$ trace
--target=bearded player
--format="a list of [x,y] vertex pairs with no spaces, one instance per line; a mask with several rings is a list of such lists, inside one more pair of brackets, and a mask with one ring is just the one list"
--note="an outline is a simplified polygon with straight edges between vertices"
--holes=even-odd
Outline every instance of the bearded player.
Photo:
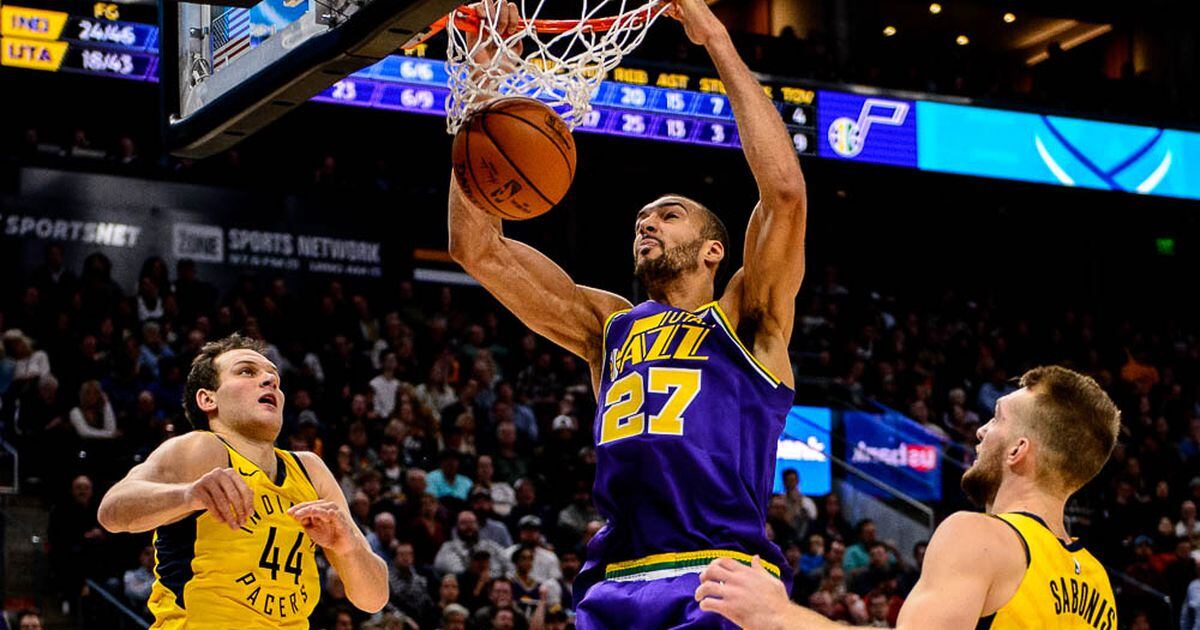
[[[897,628],[941,630],[1046,628],[1116,630],[1118,619],[1112,590],[1104,567],[1065,529],[1064,510],[1067,499],[1100,471],[1114,447],[1120,423],[1117,407],[1094,380],[1058,366],[1032,369],[1021,378],[1021,389],[998,400],[994,418],[979,429],[978,459],[962,478],[962,488],[974,502],[985,507],[986,513],[957,512],[937,527],[926,554],[921,576],[899,614]],[[742,626],[756,630],[842,627],[817,613],[789,604],[787,594],[759,568],[757,558],[748,567],[716,560],[705,570],[695,595],[702,609],[717,612]]]
[[106,494],[99,508],[99,521],[109,532],[154,532],[155,579],[148,605],[155,618],[154,628],[237,629],[308,628],[308,619],[321,595],[314,554],[318,545],[344,581],[347,598],[357,607],[373,613],[388,603],[387,569],[352,521],[345,498],[325,463],[313,453],[285,451],[272,447],[281,429],[284,399],[277,367],[263,355],[260,343],[237,335],[204,346],[191,367],[185,386],[184,412],[196,431],[166,441]]
[[[792,580],[783,556],[765,534],[765,511],[772,484],[777,441],[795,394],[787,349],[792,330],[795,298],[804,274],[806,188],[796,153],[778,111],[735,50],[728,33],[702,0],[675,0],[668,12],[682,23],[691,41],[708,49],[732,104],[744,151],[761,196],[747,227],[743,267],[735,273],[721,297],[714,296],[715,275],[730,246],[726,230],[716,215],[694,200],[675,195],[658,198],[637,212],[632,250],[636,272],[650,298],[636,307],[617,295],[575,284],[560,267],[540,253],[503,235],[500,221],[471,204],[452,179],[449,206],[451,256],[529,327],[588,362],[599,405],[593,431],[597,450],[595,504],[609,523],[589,543],[586,563],[574,586],[579,628],[727,627],[719,616],[701,611],[692,597],[701,569],[716,557],[744,563],[756,554],[766,558],[764,574],[785,592]],[[517,14],[511,3],[497,28],[505,34]]]

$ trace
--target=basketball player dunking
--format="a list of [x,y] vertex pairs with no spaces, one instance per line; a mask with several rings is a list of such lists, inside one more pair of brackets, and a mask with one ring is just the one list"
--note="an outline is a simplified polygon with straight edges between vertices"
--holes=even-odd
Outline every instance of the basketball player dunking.
[[[528,326],[588,362],[599,406],[593,430],[597,449],[597,471],[593,497],[607,524],[588,546],[586,563],[574,586],[579,628],[727,627],[719,616],[701,611],[692,596],[704,566],[715,557],[747,562],[756,554],[766,558],[766,574],[784,591],[792,578],[779,549],[765,537],[765,511],[772,485],[777,441],[793,398],[793,380],[787,350],[794,318],[794,302],[804,274],[806,188],[794,147],[775,106],[738,55],[725,28],[701,0],[675,0],[668,12],[682,23],[691,42],[707,47],[732,104],[745,154],[761,195],[746,232],[743,269],[736,271],[720,299],[714,299],[714,278],[730,244],[723,223],[699,202],[680,196],[662,196],[637,212],[632,250],[636,272],[651,298],[635,307],[617,295],[575,284],[560,267],[534,249],[504,237],[499,220],[469,203],[452,178],[449,202],[451,256]],[[506,10],[515,19],[517,9],[510,3]],[[507,18],[497,28],[507,33]]]
[[[936,529],[927,551],[920,578],[899,613],[897,628],[941,630],[1046,628],[1116,630],[1118,620],[1113,593],[1105,570],[1078,540],[1069,537],[1064,524],[1065,501],[1104,466],[1115,443],[1120,422],[1117,408],[1094,380],[1058,366],[1032,369],[1021,378],[1022,389],[999,399],[994,418],[979,430],[978,459],[961,480],[965,493],[986,509],[986,514],[962,512],[950,516]],[[718,560],[706,567],[695,595],[702,609],[719,613],[742,626],[756,630],[842,627],[817,613],[789,604],[787,593],[761,571],[756,558],[749,567]]]
[[99,509],[99,521],[109,532],[154,532],[156,580],[148,603],[157,628],[235,629],[308,628],[308,619],[321,595],[314,556],[319,545],[344,582],[348,599],[357,607],[374,613],[388,602],[387,569],[352,522],[344,495],[323,461],[313,453],[285,451],[272,447],[281,429],[284,400],[277,367],[262,355],[258,342],[236,335],[205,345],[191,367],[185,387],[185,414],[197,430],[166,441],[106,494]]

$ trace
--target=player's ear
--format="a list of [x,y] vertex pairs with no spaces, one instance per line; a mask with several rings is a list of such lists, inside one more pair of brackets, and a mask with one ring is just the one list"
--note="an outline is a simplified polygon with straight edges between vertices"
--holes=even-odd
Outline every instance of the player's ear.
[[715,241],[710,241],[704,255],[705,260],[714,264],[717,264],[725,258],[725,249],[723,244],[719,241]]
[[1010,465],[1016,465],[1025,460],[1029,453],[1031,448],[1031,444],[1028,438],[1022,437],[1015,441],[1006,454],[1006,458]]
[[214,391],[202,388],[197,391],[196,396],[196,402],[199,409],[206,414],[216,410],[217,406]]

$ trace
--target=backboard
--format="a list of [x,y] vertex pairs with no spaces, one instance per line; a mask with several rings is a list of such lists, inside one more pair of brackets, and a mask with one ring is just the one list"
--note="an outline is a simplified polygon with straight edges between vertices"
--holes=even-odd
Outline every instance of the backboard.
[[349,74],[370,65],[396,51],[415,34],[455,8],[462,0],[264,0],[248,8],[160,0],[161,50],[161,86],[163,93],[166,144],[173,155],[202,158],[224,150]]

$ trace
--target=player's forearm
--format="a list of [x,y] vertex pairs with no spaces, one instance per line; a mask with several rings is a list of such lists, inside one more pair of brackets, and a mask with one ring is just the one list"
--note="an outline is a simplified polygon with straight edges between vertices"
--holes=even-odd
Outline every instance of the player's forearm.
[[724,85],[734,113],[743,150],[759,189],[765,207],[769,210],[780,205],[771,202],[778,200],[787,201],[802,197],[805,193],[805,183],[794,146],[781,117],[774,104],[766,94],[763,87],[741,58],[727,32],[710,40],[706,47]]
[[488,248],[497,246],[503,237],[501,220],[481,210],[467,200],[452,174],[450,184],[448,221],[449,235],[449,251],[452,258],[464,266],[484,255]]
[[347,598],[359,609],[372,613],[379,611],[387,604],[389,597],[388,575],[386,563],[370,549],[366,540],[360,533],[352,550],[343,553],[339,553],[326,549],[326,554],[343,582]]
[[102,500],[98,512],[98,521],[107,531],[115,533],[127,532],[136,533],[148,531],[180,519],[192,511],[187,495],[188,484],[163,483],[137,480],[124,480],[113,487]]

